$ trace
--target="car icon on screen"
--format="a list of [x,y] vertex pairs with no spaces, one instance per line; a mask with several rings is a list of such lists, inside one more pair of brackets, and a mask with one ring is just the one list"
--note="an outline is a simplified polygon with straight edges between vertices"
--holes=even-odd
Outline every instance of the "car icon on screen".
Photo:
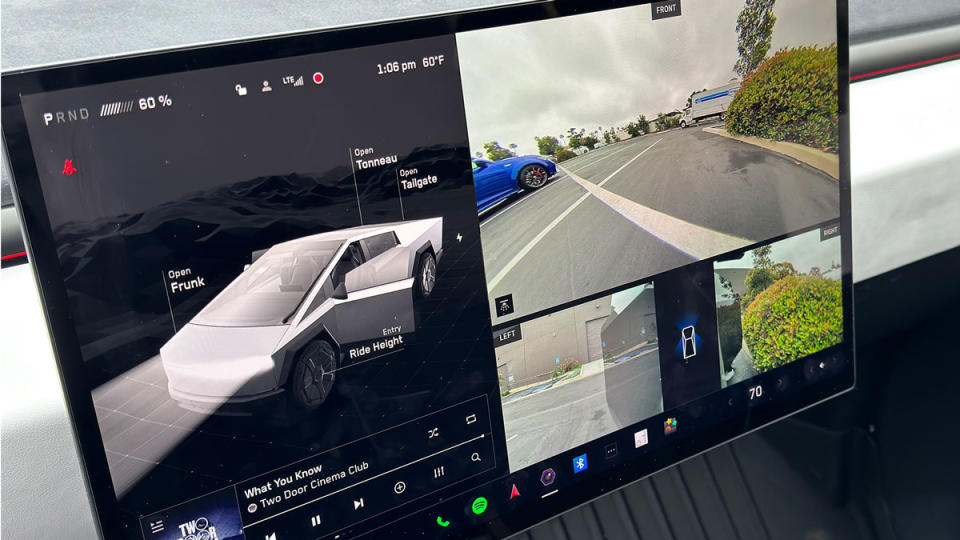
[[431,297],[436,283],[437,264],[442,254],[442,217],[421,220],[354,227],[290,240],[253,254],[252,263],[184,326],[159,350],[171,397],[182,404],[206,409],[228,403],[243,403],[287,391],[295,404],[307,410],[319,407],[330,394],[338,370],[401,348],[415,326],[414,299]]
[[696,342],[695,327],[692,325],[682,328],[681,332],[681,337],[683,356],[685,360],[690,358],[696,355]]

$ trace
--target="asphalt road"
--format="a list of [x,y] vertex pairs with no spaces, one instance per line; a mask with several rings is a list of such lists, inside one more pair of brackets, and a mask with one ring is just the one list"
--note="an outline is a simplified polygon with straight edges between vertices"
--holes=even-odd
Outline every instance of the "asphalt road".
[[509,203],[481,223],[488,290],[492,298],[513,294],[515,313],[498,318],[491,308],[494,325],[714,255],[839,216],[839,183],[821,172],[779,154],[694,128],[644,136],[601,148],[562,163],[562,169],[548,185]]
[[[523,398],[505,402],[503,407],[509,464],[512,472],[612,432],[632,423],[660,412],[660,379],[658,354],[652,353],[642,355],[613,366],[604,366],[605,372],[575,380],[562,386],[557,386]],[[630,409],[638,414],[637,418],[621,423],[611,411],[611,407],[619,410]],[[615,380],[616,386],[606,386]]]

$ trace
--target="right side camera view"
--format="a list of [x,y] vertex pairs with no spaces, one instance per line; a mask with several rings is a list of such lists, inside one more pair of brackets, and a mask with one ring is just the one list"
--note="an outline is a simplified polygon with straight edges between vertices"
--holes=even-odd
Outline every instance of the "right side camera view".
[[717,262],[714,266],[719,342],[724,386],[742,381],[840,343],[843,338],[843,325],[840,260],[841,256],[841,239],[836,226],[828,226],[750,250],[736,259]]

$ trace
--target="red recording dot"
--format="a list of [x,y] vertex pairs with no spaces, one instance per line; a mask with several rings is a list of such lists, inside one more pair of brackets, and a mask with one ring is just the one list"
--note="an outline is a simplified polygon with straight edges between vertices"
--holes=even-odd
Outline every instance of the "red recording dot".
[[320,72],[315,72],[313,75],[313,79],[314,83],[319,85],[319,84],[323,83],[324,79],[324,75]]

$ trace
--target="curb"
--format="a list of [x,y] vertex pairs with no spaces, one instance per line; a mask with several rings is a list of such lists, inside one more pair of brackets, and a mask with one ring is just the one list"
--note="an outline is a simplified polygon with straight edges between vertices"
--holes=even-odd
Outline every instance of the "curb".
[[703,127],[703,131],[711,133],[766,149],[789,157],[822,171],[834,179],[839,181],[839,160],[838,155],[825,152],[796,143],[768,140],[757,137],[732,135],[722,128],[712,127]]
[[[557,382],[549,388],[538,392],[534,392],[527,395],[515,398],[506,403],[510,403],[523,400],[547,391],[587,378],[603,373],[603,360],[598,360],[581,365],[581,371],[577,376]],[[544,384],[549,381],[544,381],[539,383],[534,383],[517,390],[511,390],[511,393],[518,393],[530,387]],[[599,369],[591,369],[584,373],[584,367],[599,363]],[[501,402],[503,403],[503,396],[501,396]]]

